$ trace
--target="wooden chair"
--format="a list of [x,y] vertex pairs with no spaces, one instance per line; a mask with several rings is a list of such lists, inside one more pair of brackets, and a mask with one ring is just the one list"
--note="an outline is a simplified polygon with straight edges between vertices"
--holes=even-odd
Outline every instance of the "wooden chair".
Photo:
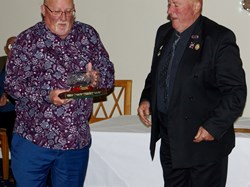
[[238,133],[250,133],[250,129],[244,128],[234,128],[235,132]]
[[115,115],[130,115],[131,113],[131,106],[132,86],[132,80],[115,80],[114,88],[108,96],[98,98],[94,98],[93,110],[92,115],[90,119],[90,123],[92,123],[111,118]]
[[6,129],[2,128],[0,128],[0,145],[2,153],[2,160],[3,174],[3,178],[4,180],[8,180],[9,176],[9,151],[8,140],[7,136]]

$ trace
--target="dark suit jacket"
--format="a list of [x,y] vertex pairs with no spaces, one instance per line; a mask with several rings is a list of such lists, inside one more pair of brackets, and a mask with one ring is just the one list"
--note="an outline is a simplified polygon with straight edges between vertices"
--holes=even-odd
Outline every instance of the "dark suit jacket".
[[2,71],[5,66],[7,60],[7,56],[1,56],[0,59],[0,73]]
[[[229,154],[235,145],[235,136],[233,127],[233,123],[242,113],[245,104],[246,96],[246,89],[245,74],[243,69],[235,36],[233,32],[205,17],[201,16],[201,20],[196,26],[187,45],[179,64],[168,109],[168,121],[167,126],[173,165],[174,168],[183,168],[206,163],[219,159]],[[152,118],[151,140],[150,147],[152,157],[154,156],[155,146],[160,137],[159,132],[159,124],[157,120],[157,110],[156,106],[157,92],[157,70],[159,63],[161,46],[166,43],[168,36],[173,30],[171,23],[166,23],[158,29],[156,38],[151,71],[147,77],[140,101],[146,100],[150,102]],[[215,141],[196,143],[192,142],[200,126],[202,126],[215,137]]]

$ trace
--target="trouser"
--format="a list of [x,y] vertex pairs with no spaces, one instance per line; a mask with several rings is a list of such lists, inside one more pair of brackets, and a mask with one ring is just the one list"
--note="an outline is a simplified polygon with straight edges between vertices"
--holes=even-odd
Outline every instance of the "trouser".
[[51,172],[51,179],[52,187],[67,187],[71,186],[76,187],[83,187],[87,169],[89,154],[89,149],[90,145],[82,149],[72,150],[55,150],[41,147],[27,140],[16,134],[13,134],[12,145],[12,150],[11,148],[12,156],[12,168],[17,187],[44,187],[46,183],[46,179],[49,172]]
[[[225,187],[226,183],[227,174],[228,158],[227,156],[221,159],[216,160],[216,161],[200,165],[193,166],[189,168],[182,168],[174,169],[172,166],[172,162],[169,143],[168,138],[166,126],[161,125],[160,130],[161,128],[161,138],[160,155],[160,159],[163,171],[164,183],[164,187]],[[162,122],[162,119],[159,120]]]

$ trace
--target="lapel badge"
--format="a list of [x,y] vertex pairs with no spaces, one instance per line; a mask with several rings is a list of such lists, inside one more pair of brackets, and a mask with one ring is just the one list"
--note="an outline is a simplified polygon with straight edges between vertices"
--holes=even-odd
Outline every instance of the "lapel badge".
[[197,35],[192,35],[191,38],[194,39],[198,39],[200,37]]
[[189,46],[189,48],[193,49],[194,47],[194,43],[192,41]]
[[160,56],[161,55],[161,51],[163,47],[163,45],[161,45],[158,52],[157,56]]
[[199,50],[200,48],[200,44],[196,44],[195,46],[195,50]]

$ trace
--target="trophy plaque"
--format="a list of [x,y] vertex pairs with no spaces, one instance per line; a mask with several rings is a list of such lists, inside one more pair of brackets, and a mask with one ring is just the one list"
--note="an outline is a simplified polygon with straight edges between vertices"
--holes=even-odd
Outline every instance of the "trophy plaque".
[[90,85],[92,81],[92,75],[85,72],[78,72],[76,73],[70,74],[67,79],[67,83],[70,87],[71,85],[71,90],[67,92],[64,92],[58,95],[62,99],[67,99],[74,98],[72,99],[83,98],[90,98],[102,96],[108,94],[107,89],[97,89],[90,86]]

